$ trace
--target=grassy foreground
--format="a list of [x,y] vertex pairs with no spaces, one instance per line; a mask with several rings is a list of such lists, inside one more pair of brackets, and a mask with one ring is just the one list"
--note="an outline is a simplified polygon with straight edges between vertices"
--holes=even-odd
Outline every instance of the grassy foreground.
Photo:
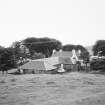
[[13,75],[9,74],[6,76],[2,76],[0,73],[0,105],[105,105],[105,76],[100,74],[88,74],[84,73],[72,72],[73,73],[63,74],[62,75],[56,74],[52,75],[48,74],[35,74],[17,75]]

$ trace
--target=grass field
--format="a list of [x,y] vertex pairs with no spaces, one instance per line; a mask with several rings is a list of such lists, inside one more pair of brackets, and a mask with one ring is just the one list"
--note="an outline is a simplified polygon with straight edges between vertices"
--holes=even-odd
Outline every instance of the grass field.
[[3,76],[0,74],[0,105],[105,105],[105,76],[100,74],[89,74],[83,73],[73,72],[71,73],[65,74],[59,75],[61,74],[52,74],[54,75],[46,74],[34,74],[16,75],[12,75],[10,74]]

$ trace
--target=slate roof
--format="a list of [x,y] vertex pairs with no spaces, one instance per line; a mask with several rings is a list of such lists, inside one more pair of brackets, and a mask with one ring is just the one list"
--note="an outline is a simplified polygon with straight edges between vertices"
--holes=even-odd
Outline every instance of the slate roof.
[[[52,53],[52,57],[72,57],[73,56],[72,51],[65,51],[59,52],[61,51],[56,51],[53,55]],[[76,50],[76,54],[78,58],[79,56],[79,54]]]
[[62,64],[73,64],[71,58],[72,57],[59,57],[59,63]]
[[57,56],[59,57],[52,57],[41,59],[37,60],[39,61],[43,61],[49,64],[55,66],[53,65],[62,64],[72,64],[71,57],[61,57]]
[[65,51],[59,52],[60,51],[56,52],[53,54],[52,53],[52,57],[72,57],[72,51]]
[[56,69],[56,67],[47,63],[43,61],[41,61],[33,60],[21,66],[22,69],[29,69],[42,70],[47,70],[45,71],[50,70]]
[[[53,54],[52,53],[52,57],[58,57],[59,63],[62,64],[60,63],[65,64],[73,64],[72,60],[71,60],[73,56],[73,55],[72,51],[60,51],[62,52],[58,51],[56,52]],[[75,51],[77,58],[79,58],[79,54],[80,53],[76,52]]]

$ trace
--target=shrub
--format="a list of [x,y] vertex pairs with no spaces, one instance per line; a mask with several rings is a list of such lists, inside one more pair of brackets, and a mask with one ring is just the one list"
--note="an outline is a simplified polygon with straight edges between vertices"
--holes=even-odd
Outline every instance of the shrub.
[[98,59],[93,59],[90,63],[90,68],[93,70],[103,70],[101,71],[105,70],[105,58],[96,58]]

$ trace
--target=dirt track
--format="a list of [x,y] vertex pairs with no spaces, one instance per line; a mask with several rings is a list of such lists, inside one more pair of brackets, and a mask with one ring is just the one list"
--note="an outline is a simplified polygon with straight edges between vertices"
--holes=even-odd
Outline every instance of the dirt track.
[[38,75],[38,74],[15,75],[0,76],[0,105],[105,105],[105,77],[104,75],[96,74],[97,75],[93,74],[79,73],[76,72],[72,73],[60,75],[58,74],[55,75],[45,74]]

